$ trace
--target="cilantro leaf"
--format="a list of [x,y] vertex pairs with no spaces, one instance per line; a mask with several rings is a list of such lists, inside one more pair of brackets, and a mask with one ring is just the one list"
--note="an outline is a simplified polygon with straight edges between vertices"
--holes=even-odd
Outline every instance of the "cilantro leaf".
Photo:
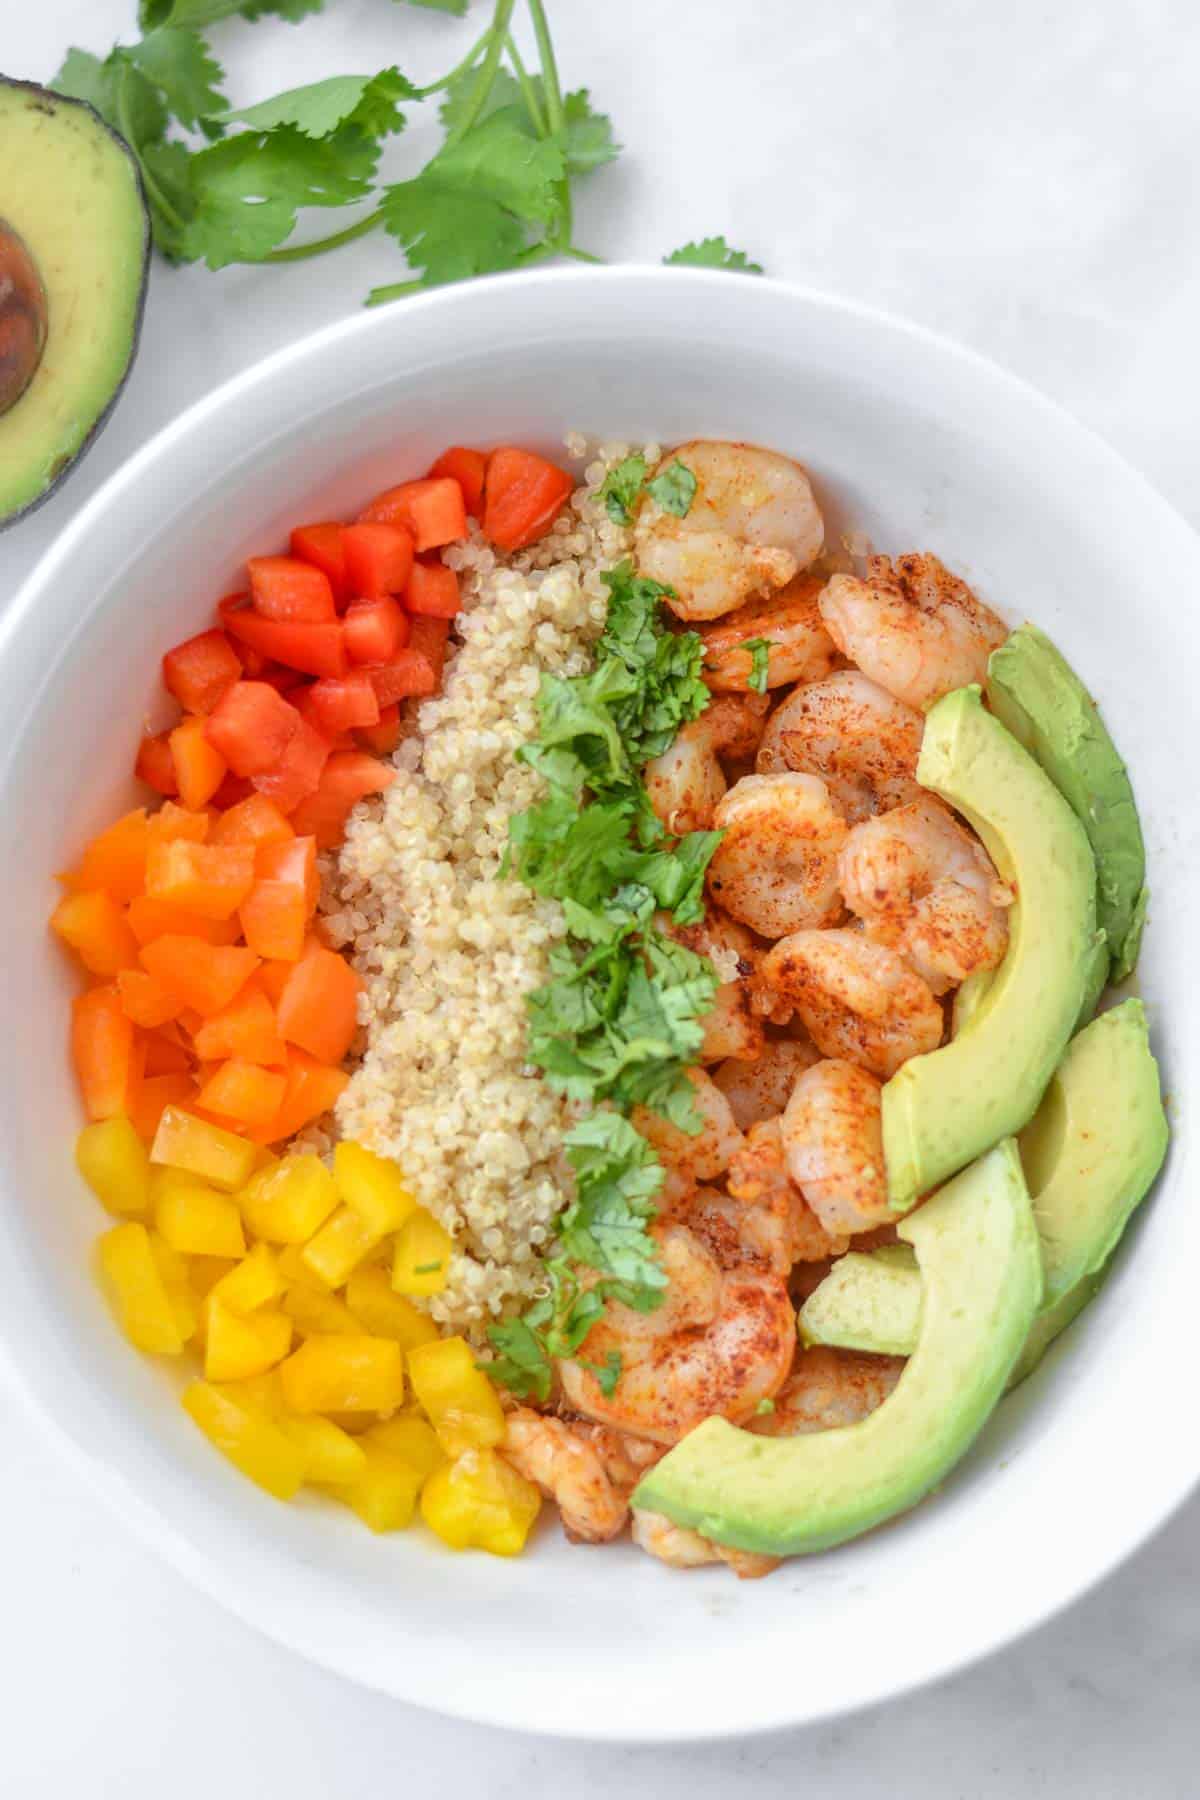
[[140,29],[145,33],[165,25],[189,27],[203,27],[237,15],[253,21],[271,13],[294,22],[323,9],[324,0],[139,0],[138,19]]
[[459,17],[465,16],[467,12],[468,0],[408,0],[409,4]]
[[696,477],[686,465],[677,458],[647,484],[647,491],[659,506],[665,511],[679,517],[686,516],[691,506],[697,487]]
[[491,1379],[519,1397],[533,1396],[544,1403],[549,1399],[552,1379],[552,1364],[544,1344],[526,1318],[515,1318],[488,1326],[488,1338],[499,1354],[479,1366]]
[[638,1288],[663,1289],[667,1281],[646,1226],[655,1213],[654,1199],[662,1185],[665,1174],[652,1149],[628,1121],[611,1112],[596,1112],[583,1119],[566,1134],[566,1153],[576,1175],[576,1197],[561,1219],[560,1240],[564,1253],[591,1268]]
[[747,678],[747,685],[749,689],[761,695],[767,691],[769,670],[770,641],[759,636],[745,640],[737,647],[750,652],[751,668]]
[[[621,147],[613,140],[611,119],[592,108],[588,89],[580,89],[563,97],[564,127],[554,140],[563,152],[566,175],[581,176],[617,157]],[[500,110],[513,110],[527,134],[537,137],[536,122],[530,115],[525,93],[517,79],[505,69],[499,69],[476,120],[482,122]],[[479,70],[474,65],[457,75],[448,87],[440,107],[440,116],[448,132],[456,130],[474,102],[473,98]],[[546,112],[545,86],[541,75],[530,76],[530,85],[543,118]]]
[[225,100],[218,87],[224,73],[221,66],[209,53],[205,40],[195,31],[175,26],[165,26],[152,32],[124,52],[159,92],[168,110],[188,129],[209,129],[206,122],[221,111]]
[[379,153],[377,143],[357,127],[345,126],[326,139],[311,139],[289,124],[269,132],[243,131],[193,156],[190,167],[195,210],[181,238],[185,256],[204,259],[215,270],[235,261],[259,261],[288,237],[294,228],[299,209],[306,206],[337,206],[367,197]]
[[[621,147],[614,141],[611,119],[606,115],[593,111],[587,88],[567,94],[564,98],[565,133],[564,146],[567,174],[580,176],[617,157]],[[537,85],[541,90],[540,76]]]
[[137,155],[143,144],[161,139],[168,124],[167,110],[157,89],[133,63],[127,51],[117,47],[102,61],[90,53],[74,48],[70,50],[51,84],[57,92],[89,102],[111,127],[119,131]]
[[267,131],[288,124],[309,138],[326,138],[343,124],[358,127],[374,138],[403,130],[404,116],[397,108],[397,101],[418,98],[417,91],[395,66],[372,76],[337,76],[282,92],[270,99],[243,109],[230,109],[216,115],[222,123],[237,121],[260,131]]
[[685,266],[702,267],[759,274],[763,273],[762,266],[748,258],[746,254],[730,247],[722,236],[714,236],[698,241],[692,241],[667,255],[661,260],[669,266]]
[[604,502],[609,519],[620,526],[632,524],[632,510],[644,481],[647,466],[643,455],[634,453],[613,466],[608,472],[600,489],[600,497]]
[[614,1393],[622,1372],[623,1360],[620,1351],[611,1348],[607,1353],[603,1365],[579,1358],[580,1365],[592,1372],[603,1395],[610,1398]]

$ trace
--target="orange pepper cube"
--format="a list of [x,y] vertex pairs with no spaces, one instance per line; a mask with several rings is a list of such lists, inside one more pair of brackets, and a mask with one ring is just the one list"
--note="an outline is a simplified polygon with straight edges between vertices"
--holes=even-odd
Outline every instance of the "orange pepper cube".
[[122,909],[107,891],[98,890],[70,893],[61,900],[51,915],[50,923],[53,930],[77,955],[90,972],[103,978],[111,978],[121,970],[137,966],[138,946]]
[[280,996],[277,1009],[280,1032],[286,1040],[328,1065],[337,1064],[346,1056],[357,1029],[357,997],[363,983],[342,955],[314,943],[291,971]]
[[220,1065],[216,1071],[202,1086],[196,1103],[201,1109],[246,1126],[259,1126],[276,1116],[286,1089],[286,1076],[240,1060],[229,1060]]
[[300,1414],[338,1412],[392,1412],[402,1403],[404,1396],[403,1354],[396,1342],[364,1335],[312,1337],[280,1366],[280,1379],[285,1405]]
[[163,987],[175,995],[184,1009],[192,1009],[203,1017],[210,1017],[227,1008],[258,966],[259,960],[252,951],[239,946],[209,944],[199,937],[180,935],[165,935],[145,944],[139,953],[142,966]]
[[183,1405],[200,1429],[231,1463],[263,1489],[277,1498],[288,1499],[296,1493],[304,1478],[304,1455],[262,1411],[200,1380],[188,1387],[182,1398]]
[[227,770],[226,761],[206,736],[206,721],[203,715],[188,716],[167,736],[178,789],[184,807],[196,811],[204,807],[220,787]]
[[125,815],[89,842],[77,867],[69,878],[71,886],[80,890],[104,889],[117,902],[128,902],[142,892],[144,883],[148,836],[146,809],[138,808]]
[[248,845],[257,852],[270,846],[286,843],[296,835],[287,818],[268,797],[253,793],[244,800],[227,810],[213,823],[210,833],[210,842],[220,845]]
[[206,842],[212,819],[207,811],[190,808],[167,799],[156,813],[150,815],[147,822],[148,843],[181,839],[201,843]]
[[240,906],[239,921],[248,947],[265,959],[297,963],[303,952],[309,916],[302,889],[292,884],[271,879],[256,880]]
[[254,851],[250,845],[195,844],[182,839],[152,843],[147,856],[146,889],[148,897],[162,900],[204,917],[220,920],[231,917],[250,891],[255,879]]
[[142,968],[126,968],[117,974],[117,985],[123,1010],[134,1024],[148,1030],[154,1030],[176,1018],[182,1009],[178,1000]]
[[119,991],[115,986],[96,987],[72,1001],[71,1055],[90,1120],[104,1120],[126,1112],[131,1081],[136,1072],[134,1057],[134,1028],[121,1006]]
[[274,1008],[258,984],[258,974],[242,988],[228,1006],[200,1023],[193,1036],[193,1047],[198,1058],[205,1062],[213,1062],[231,1058],[264,1066],[285,1066],[287,1059],[286,1047],[277,1030]]

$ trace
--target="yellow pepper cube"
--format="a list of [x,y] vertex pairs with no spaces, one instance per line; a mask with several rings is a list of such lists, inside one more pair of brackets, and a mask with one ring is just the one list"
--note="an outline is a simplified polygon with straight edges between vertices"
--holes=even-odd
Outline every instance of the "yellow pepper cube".
[[305,1480],[314,1483],[340,1485],[351,1483],[364,1474],[367,1468],[367,1455],[357,1442],[334,1422],[318,1415],[300,1416],[282,1412],[277,1421],[280,1429],[303,1453],[305,1460]]
[[185,1340],[173,1301],[153,1253],[149,1231],[139,1222],[130,1222],[112,1228],[99,1239],[97,1247],[98,1266],[102,1282],[110,1294],[123,1332],[136,1347],[147,1352],[174,1355],[182,1353]]
[[331,1291],[328,1284],[304,1262],[301,1245],[289,1244],[277,1250],[277,1261],[280,1273],[288,1289],[299,1287],[327,1295]]
[[211,1291],[226,1306],[237,1313],[246,1314],[279,1298],[284,1292],[285,1283],[279,1271],[277,1261],[269,1245],[261,1242],[219,1279]]
[[397,1234],[391,1284],[396,1292],[409,1296],[426,1297],[440,1292],[447,1283],[453,1239],[426,1209],[418,1207]]
[[453,1549],[479,1548],[497,1555],[512,1556],[521,1552],[542,1503],[539,1490],[490,1449],[472,1450],[435,1470],[424,1483],[419,1500],[423,1519],[442,1540]]
[[205,1376],[211,1382],[239,1381],[263,1373],[282,1361],[291,1347],[292,1321],[281,1313],[266,1310],[244,1316],[235,1312],[218,1298],[211,1294],[206,1304]]
[[304,1454],[261,1410],[246,1405],[226,1391],[221,1391],[202,1380],[189,1385],[182,1397],[184,1407],[202,1431],[230,1462],[267,1492],[283,1500],[295,1495],[304,1478]]
[[336,1497],[351,1507],[370,1529],[379,1533],[405,1528],[413,1519],[422,1477],[406,1460],[377,1446],[364,1446],[364,1471],[349,1484],[335,1488]]
[[395,1341],[359,1334],[309,1338],[281,1367],[280,1376],[285,1404],[292,1411],[300,1414],[362,1411],[384,1413],[394,1411],[404,1400],[403,1354]]
[[151,1162],[179,1170],[227,1192],[232,1192],[244,1186],[257,1162],[259,1147],[246,1139],[198,1118],[175,1106],[168,1106],[163,1112],[150,1153]]
[[414,1348],[408,1355],[408,1369],[414,1392],[448,1455],[455,1457],[472,1448],[486,1448],[499,1443],[505,1435],[505,1420],[500,1401],[489,1379],[476,1365],[473,1350],[462,1337],[453,1337]]
[[398,1164],[372,1153],[356,1142],[344,1139],[334,1148],[333,1175],[342,1200],[356,1213],[377,1238],[400,1227],[414,1211],[417,1203],[407,1188]]
[[306,1243],[338,1206],[338,1189],[328,1169],[316,1154],[294,1154],[273,1161],[256,1172],[238,1196],[246,1224],[253,1236],[272,1243],[290,1245]]
[[121,1114],[87,1125],[76,1140],[75,1159],[80,1172],[107,1211],[117,1216],[145,1217],[149,1206],[150,1164],[147,1151],[129,1119]]
[[150,1231],[151,1253],[170,1300],[180,1334],[185,1344],[196,1336],[200,1322],[200,1308],[191,1279],[191,1267],[189,1259],[171,1246],[155,1231]]
[[362,1324],[341,1300],[326,1290],[293,1286],[288,1289],[281,1304],[284,1312],[293,1322],[299,1335],[306,1338],[315,1335],[354,1335],[362,1332]]
[[414,1469],[422,1482],[446,1459],[444,1450],[431,1424],[413,1414],[403,1414],[373,1426],[365,1434],[364,1443],[400,1457]]
[[407,1351],[421,1344],[436,1341],[439,1334],[432,1320],[404,1297],[396,1293],[386,1270],[376,1265],[369,1265],[352,1271],[346,1286],[344,1299],[350,1311],[358,1321],[360,1328],[374,1335],[393,1338]]
[[277,1367],[265,1372],[236,1382],[220,1384],[220,1392],[227,1395],[240,1405],[259,1412],[270,1418],[277,1420],[285,1411]]
[[303,1262],[332,1289],[341,1286],[352,1271],[380,1241],[380,1234],[369,1228],[355,1211],[343,1204],[305,1245],[301,1254]]
[[204,1300],[220,1280],[239,1266],[238,1259],[206,1256],[193,1256],[188,1259],[188,1273],[192,1291],[199,1300]]
[[239,1258],[245,1253],[246,1245],[240,1212],[234,1199],[205,1183],[172,1173],[155,1185],[155,1224],[159,1233],[172,1248],[185,1254]]

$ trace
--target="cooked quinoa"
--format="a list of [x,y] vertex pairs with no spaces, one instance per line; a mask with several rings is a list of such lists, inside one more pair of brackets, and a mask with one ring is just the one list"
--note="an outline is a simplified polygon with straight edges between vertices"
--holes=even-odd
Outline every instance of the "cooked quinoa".
[[[501,558],[477,535],[443,554],[461,577],[460,645],[448,664],[443,692],[416,709],[415,730],[396,751],[397,779],[380,802],[360,810],[350,826],[333,875],[325,922],[335,943],[348,947],[367,984],[361,1003],[367,1048],[336,1110],[339,1131],[399,1163],[414,1194],[456,1237],[447,1287],[426,1304],[437,1322],[482,1341],[488,1320],[531,1299],[538,1290],[541,1257],[571,1191],[561,1143],[574,1112],[526,1063],[526,995],[546,980],[549,946],[564,933],[561,907],[500,874],[510,817],[539,800],[545,784],[514,753],[537,733],[536,694],[543,671],[566,677],[585,671],[609,598],[600,574],[631,551],[632,533],[610,521],[596,492],[609,466],[630,452],[626,445],[603,445],[550,534],[529,551]],[[583,439],[569,439],[572,456],[585,455]]]

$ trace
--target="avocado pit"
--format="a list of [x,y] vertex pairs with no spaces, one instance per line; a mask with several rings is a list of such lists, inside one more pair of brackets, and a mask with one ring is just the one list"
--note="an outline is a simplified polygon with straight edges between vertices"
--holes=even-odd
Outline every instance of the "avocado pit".
[[48,332],[48,311],[46,294],[35,263],[22,238],[6,220],[0,218],[0,416],[8,411],[26,390],[41,360]]

